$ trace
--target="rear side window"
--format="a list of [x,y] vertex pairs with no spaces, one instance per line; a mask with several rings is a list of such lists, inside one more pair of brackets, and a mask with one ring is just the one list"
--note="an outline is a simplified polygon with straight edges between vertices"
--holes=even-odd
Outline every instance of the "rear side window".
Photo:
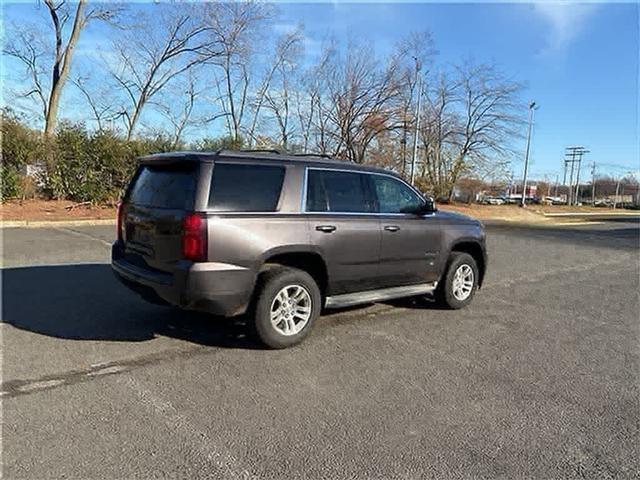
[[160,166],[146,165],[141,166],[134,178],[134,182],[129,193],[129,202],[138,205],[156,208],[179,209],[188,209],[192,208],[196,183],[196,165],[192,163],[180,163],[182,164],[158,165]]
[[280,196],[285,172],[284,167],[277,166],[246,164],[232,164],[216,163],[214,166],[209,198],[209,207],[219,211],[242,212],[271,212],[276,210]]
[[374,211],[372,198],[370,194],[367,175],[353,172],[309,169],[308,173],[307,196],[307,211],[313,212],[369,213]]

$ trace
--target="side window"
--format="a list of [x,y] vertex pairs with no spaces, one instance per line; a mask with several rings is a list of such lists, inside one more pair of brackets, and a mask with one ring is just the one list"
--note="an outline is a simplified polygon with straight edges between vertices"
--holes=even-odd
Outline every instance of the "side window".
[[323,172],[316,170],[308,170],[307,177],[307,189],[306,210],[312,212],[325,212],[329,210],[326,192],[322,176]]
[[284,167],[252,164],[229,164],[219,163],[214,165],[209,198],[209,207],[218,211],[241,212],[271,212],[276,210],[280,195],[285,171]]
[[307,197],[307,211],[314,212],[335,212],[358,213],[369,213],[374,211],[372,198],[369,192],[367,177],[362,173],[309,169],[308,174]]
[[372,178],[378,202],[380,213],[406,213],[416,209],[424,203],[424,200],[417,195],[412,189],[400,181],[391,177],[380,175],[372,175]]

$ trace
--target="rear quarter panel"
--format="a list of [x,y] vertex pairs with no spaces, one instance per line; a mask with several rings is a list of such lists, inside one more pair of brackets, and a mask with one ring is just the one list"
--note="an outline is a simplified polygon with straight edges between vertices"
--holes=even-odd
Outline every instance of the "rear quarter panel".
[[309,251],[310,247],[310,242],[307,218],[294,214],[256,215],[225,214],[212,214],[208,216],[209,253],[210,261],[221,262],[237,265],[257,271],[268,257],[286,252]]

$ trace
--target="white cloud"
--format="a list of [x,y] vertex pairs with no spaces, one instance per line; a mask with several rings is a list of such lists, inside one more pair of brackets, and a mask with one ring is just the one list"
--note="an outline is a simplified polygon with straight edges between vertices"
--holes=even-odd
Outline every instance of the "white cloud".
[[544,19],[549,24],[549,31],[546,45],[541,54],[563,54],[570,45],[584,30],[590,18],[599,7],[595,4],[576,3],[562,2],[546,2],[534,4],[534,11]]
[[287,23],[277,23],[273,25],[273,30],[278,34],[290,34],[300,29],[300,23],[295,23],[289,22]]

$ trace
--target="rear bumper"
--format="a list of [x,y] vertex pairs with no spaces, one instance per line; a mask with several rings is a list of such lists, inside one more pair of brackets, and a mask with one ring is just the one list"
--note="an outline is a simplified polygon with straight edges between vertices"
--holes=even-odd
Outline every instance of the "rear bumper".
[[171,304],[185,309],[202,311],[224,316],[232,316],[244,313],[248,306],[255,281],[255,275],[249,269],[235,265],[213,262],[194,263],[189,261],[178,261],[172,273],[158,271],[134,265],[124,260],[121,246],[116,242],[112,247],[112,269],[117,278],[126,286],[137,293],[149,302],[159,304]]

